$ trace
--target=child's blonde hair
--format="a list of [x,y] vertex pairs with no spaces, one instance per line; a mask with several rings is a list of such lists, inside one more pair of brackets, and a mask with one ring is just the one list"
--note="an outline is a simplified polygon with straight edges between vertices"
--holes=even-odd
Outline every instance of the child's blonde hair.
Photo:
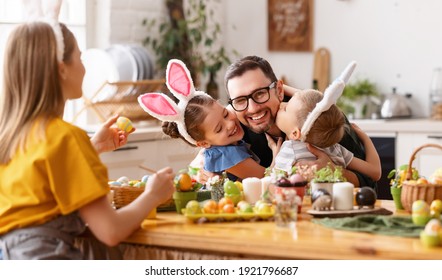
[[[338,143],[344,135],[345,131],[345,120],[344,115],[340,109],[336,105],[332,105],[329,109],[323,112],[316,120],[310,130],[305,141],[321,148],[325,148]],[[322,92],[310,89],[303,90],[296,93],[298,98],[303,102],[303,106],[297,113],[295,117],[299,126],[302,127],[308,115],[315,107],[318,102],[322,100],[323,96]]]
[[[45,124],[50,118],[62,115],[65,100],[61,89],[59,71],[59,64],[57,60],[57,44],[53,29],[49,24],[42,22],[31,22],[17,26],[10,35],[4,53],[3,88],[0,97],[0,150],[0,164],[8,163],[18,149],[24,149],[33,125],[39,120],[38,134],[33,137],[43,137]],[[60,23],[65,45],[63,61],[69,64],[76,42],[72,33],[65,25]]]

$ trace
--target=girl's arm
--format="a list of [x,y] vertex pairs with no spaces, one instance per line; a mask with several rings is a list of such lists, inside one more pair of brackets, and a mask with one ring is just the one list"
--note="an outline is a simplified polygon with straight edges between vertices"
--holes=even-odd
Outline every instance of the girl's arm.
[[[242,179],[250,177],[263,178],[265,172],[265,168],[251,158],[249,158],[226,170],[226,171],[236,176],[237,177]],[[283,140],[281,137],[275,142],[272,137],[265,133],[267,139],[269,148],[272,150],[273,158],[270,168],[274,167],[274,160],[281,147]]]
[[173,185],[174,174],[171,168],[164,168],[153,175],[149,177],[145,190],[138,198],[128,205],[117,210],[113,209],[106,196],[101,197],[79,209],[80,216],[97,238],[108,246],[114,246],[122,241],[139,228],[142,221],[147,217],[149,213],[159,205],[171,197],[175,189]]
[[376,149],[373,143],[366,133],[363,132],[356,124],[352,124],[352,128],[353,127],[358,137],[364,145],[365,149],[366,157],[365,161],[355,157],[353,159],[349,164],[347,168],[354,170],[367,175],[373,179],[374,181],[378,181],[380,178],[382,173],[380,159]]
[[264,177],[265,169],[263,166],[259,165],[256,161],[251,158],[247,158],[234,166],[226,170],[226,172],[232,174],[241,179],[252,177],[262,178]]

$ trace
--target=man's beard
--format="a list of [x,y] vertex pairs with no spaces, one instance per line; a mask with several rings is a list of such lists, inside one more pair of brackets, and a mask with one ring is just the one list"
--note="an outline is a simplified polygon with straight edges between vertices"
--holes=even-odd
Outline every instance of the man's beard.
[[249,122],[248,128],[253,132],[257,134],[261,134],[267,132],[272,126],[275,122],[275,118],[271,112],[269,110],[268,112],[271,116],[268,123],[266,124],[252,126],[251,127]]

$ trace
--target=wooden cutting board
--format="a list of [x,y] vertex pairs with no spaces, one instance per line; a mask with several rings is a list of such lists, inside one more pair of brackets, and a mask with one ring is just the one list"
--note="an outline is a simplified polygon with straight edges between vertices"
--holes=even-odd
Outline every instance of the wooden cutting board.
[[326,48],[320,48],[315,51],[314,59],[313,80],[317,80],[318,89],[319,91],[324,92],[324,91],[329,84],[330,70],[330,53],[328,49]]

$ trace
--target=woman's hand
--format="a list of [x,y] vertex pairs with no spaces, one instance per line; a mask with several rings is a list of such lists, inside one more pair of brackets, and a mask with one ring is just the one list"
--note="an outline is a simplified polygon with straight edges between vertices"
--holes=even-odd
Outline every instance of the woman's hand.
[[333,163],[327,154],[323,151],[317,148],[310,144],[306,144],[309,151],[317,157],[317,160],[313,161],[300,161],[295,165],[299,166],[303,166],[305,165],[312,166],[316,165],[318,170],[330,164],[333,169],[334,169],[334,165]]
[[148,181],[146,185],[145,190],[148,194],[150,199],[152,200],[158,205],[166,201],[171,198],[173,193],[175,189],[173,182],[175,175],[171,167],[166,167],[149,177]]
[[134,127],[130,132],[126,132],[121,130],[116,127],[112,126],[120,116],[116,115],[107,120],[103,125],[99,128],[91,139],[92,144],[98,153],[104,153],[102,152],[112,151],[119,148],[119,147],[124,146],[127,142],[129,134],[135,131]]

